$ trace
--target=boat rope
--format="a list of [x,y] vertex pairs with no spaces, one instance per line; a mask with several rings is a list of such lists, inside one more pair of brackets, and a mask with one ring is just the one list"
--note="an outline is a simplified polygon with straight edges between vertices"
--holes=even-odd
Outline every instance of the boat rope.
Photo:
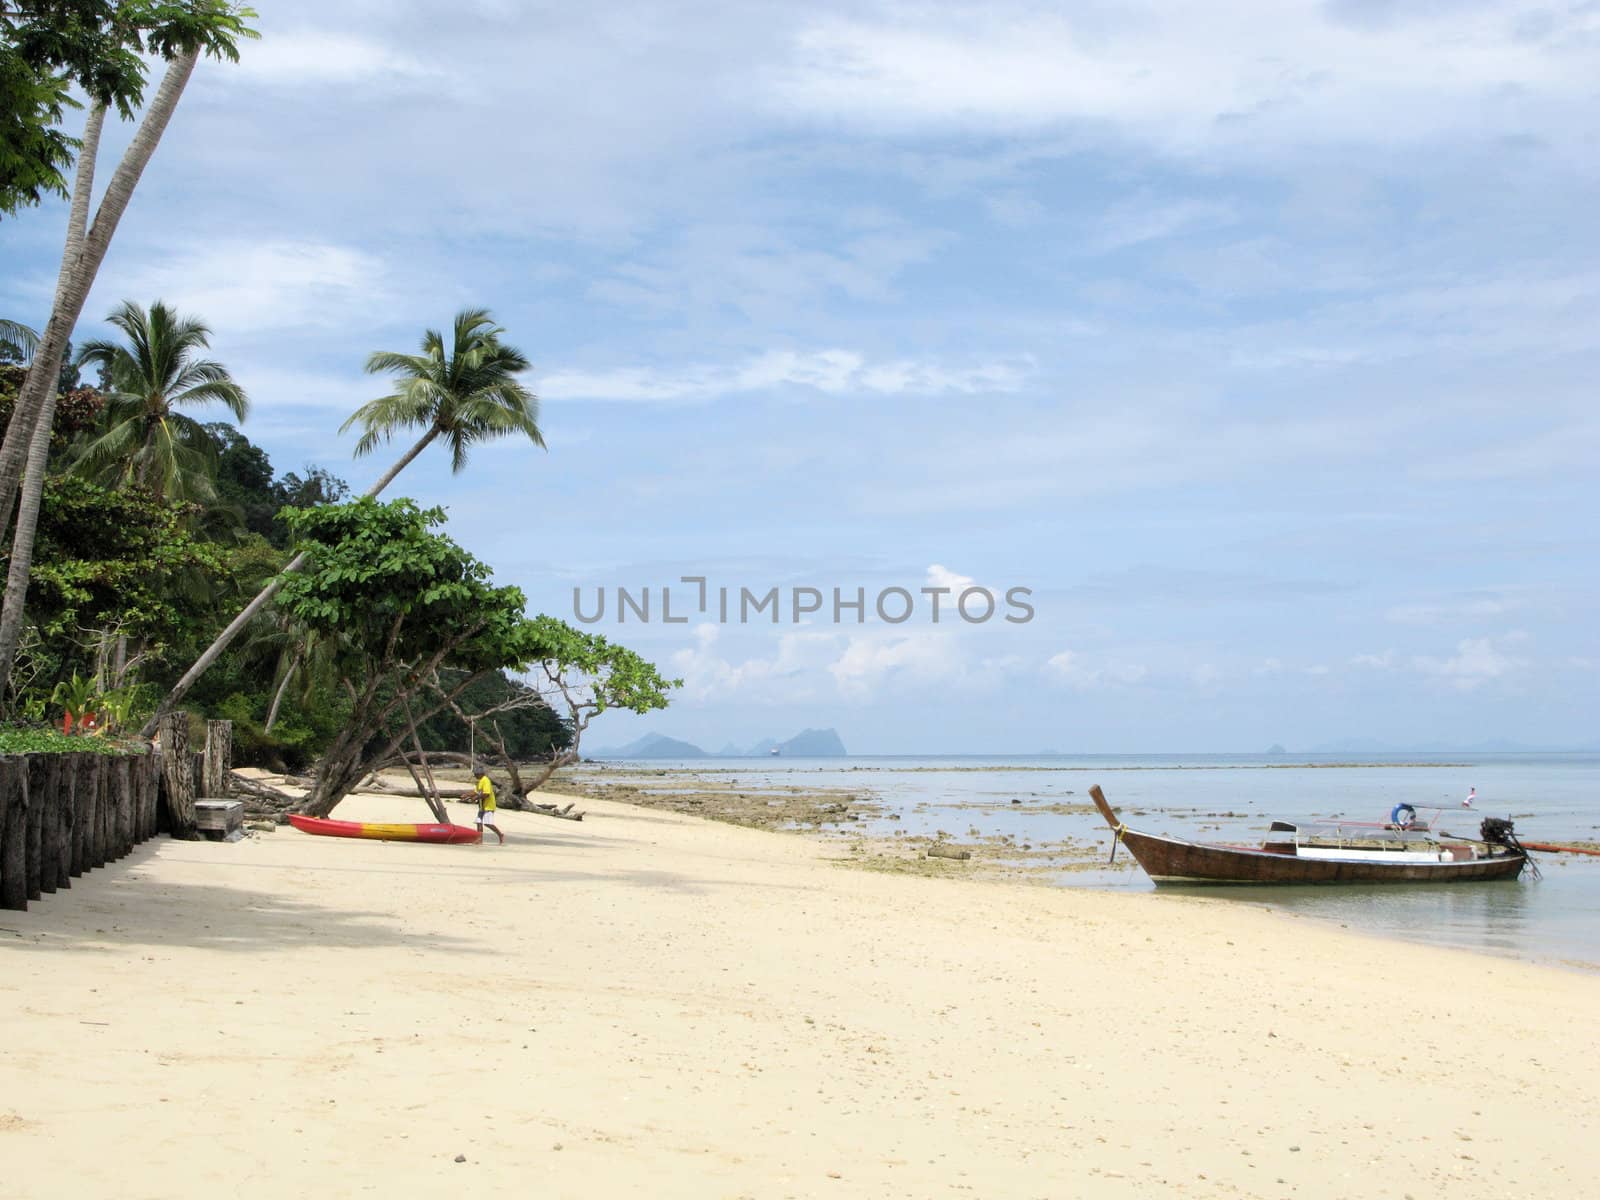
[[1126,829],[1125,824],[1119,823],[1114,829],[1114,833],[1113,842],[1108,860],[1108,866],[1112,865],[1115,860],[1117,848],[1122,839]]

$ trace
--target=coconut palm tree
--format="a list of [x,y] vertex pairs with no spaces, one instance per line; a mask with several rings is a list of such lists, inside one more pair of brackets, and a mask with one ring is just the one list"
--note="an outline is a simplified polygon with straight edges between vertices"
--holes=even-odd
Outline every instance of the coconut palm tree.
[[250,401],[222,364],[197,355],[209,346],[210,328],[196,319],[179,317],[171,307],[157,300],[147,311],[127,300],[107,320],[127,337],[127,346],[106,340],[91,341],[80,351],[79,364],[100,367],[106,380],[106,430],[83,449],[76,465],[82,473],[120,482],[135,482],[151,490],[158,499],[213,500],[214,441],[201,423],[180,410],[220,403],[240,422],[248,415]]
[[[260,36],[244,22],[255,13],[228,3],[214,3],[200,7],[163,5],[156,24],[130,28],[136,41],[143,34],[146,48],[168,59],[168,67],[90,220],[89,204],[107,105],[103,96],[91,103],[78,153],[64,249],[51,315],[40,337],[29,376],[20,391],[0,451],[0,512],[9,515],[16,498],[16,521],[0,619],[0,698],[4,698],[22,633],[27,589],[51,435],[57,382],[69,339],[122,215],[171,118],[201,54],[237,62],[237,39]],[[0,517],[0,534],[6,529],[6,517]],[[119,7],[114,20],[128,16]]]
[[538,423],[538,399],[514,377],[531,366],[520,351],[499,341],[500,329],[486,309],[467,309],[456,316],[449,354],[441,332],[429,329],[423,336],[420,355],[381,351],[368,357],[367,373],[395,375],[396,391],[362,406],[341,427],[342,433],[359,424],[364,431],[354,450],[357,457],[367,454],[402,429],[422,429],[422,436],[367,493],[375,496],[436,438],[444,437],[452,455],[452,471],[458,473],[466,467],[470,447],[475,443],[520,432],[542,449],[545,444]]
[[17,322],[0,318],[0,356],[25,364],[30,363],[39,342],[39,335],[32,329]]
[[[538,425],[539,399],[515,378],[531,364],[519,350],[500,341],[503,332],[486,309],[467,309],[456,315],[450,346],[436,329],[424,332],[419,355],[377,351],[368,358],[367,372],[396,376],[395,392],[361,406],[341,428],[341,432],[359,424],[364,430],[355,450],[357,457],[369,453],[402,429],[421,429],[421,438],[363,494],[374,498],[433,441],[442,437],[450,450],[454,474],[465,468],[471,446],[518,432],[542,449],[546,445]],[[161,714],[171,710],[282,586],[283,576],[302,567],[306,556],[299,554],[254,598],[178,681],[145,729],[152,729]]]

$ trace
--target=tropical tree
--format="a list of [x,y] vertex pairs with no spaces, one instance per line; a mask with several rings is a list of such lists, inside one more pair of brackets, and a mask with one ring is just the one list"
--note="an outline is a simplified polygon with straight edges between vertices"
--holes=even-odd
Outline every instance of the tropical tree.
[[217,498],[212,475],[216,445],[204,425],[179,410],[220,403],[240,422],[249,414],[249,399],[222,364],[196,355],[209,345],[210,329],[200,321],[181,317],[159,300],[146,310],[127,300],[107,320],[127,337],[127,347],[105,339],[88,342],[78,356],[81,364],[101,368],[106,384],[105,432],[86,445],[77,463],[80,473],[107,481],[139,483],[157,498],[208,502]]
[[[442,510],[421,511],[410,499],[384,503],[366,497],[353,503],[293,511],[286,516],[304,548],[305,569],[287,576],[283,588],[282,610],[310,632],[337,640],[337,673],[352,702],[352,712],[321,761],[315,785],[299,811],[325,817],[371,767],[391,757],[417,724],[443,710],[471,684],[499,669],[520,667],[543,657],[542,630],[524,615],[525,598],[517,588],[494,586],[488,568],[435,529],[445,519]],[[441,667],[460,668],[457,684],[417,714],[409,703]]]
[[[426,330],[419,355],[377,351],[368,358],[367,372],[396,376],[395,392],[360,407],[341,428],[341,432],[359,423],[364,430],[355,450],[357,457],[368,453],[403,429],[422,430],[420,438],[363,496],[374,498],[433,441],[442,438],[451,451],[452,472],[464,470],[473,445],[519,432],[542,449],[545,444],[538,422],[538,398],[515,378],[530,365],[523,353],[499,340],[503,331],[485,308],[463,310],[456,317],[449,347],[440,331]],[[246,626],[283,586],[287,576],[305,566],[304,553],[297,555],[218,636],[161,703],[157,716],[173,708]]]
[[545,444],[538,423],[538,399],[515,378],[531,365],[520,351],[500,341],[501,330],[486,309],[467,309],[455,317],[452,343],[447,353],[444,337],[436,330],[425,331],[419,355],[382,351],[371,354],[365,367],[368,373],[394,375],[397,385],[393,393],[362,405],[341,427],[342,433],[359,424],[364,429],[354,453],[362,457],[404,429],[422,430],[421,437],[374,486],[369,494],[376,495],[435,439],[443,437],[451,452],[453,472],[458,473],[467,465],[469,451],[473,444],[520,432],[542,449]]
[[[59,372],[70,337],[122,215],[173,114],[201,54],[236,61],[238,39],[257,36],[245,23],[255,13],[225,0],[170,0],[160,3],[72,5],[65,25],[35,17],[32,8],[57,14],[62,6],[29,6],[17,21],[8,16],[5,31],[8,48],[36,45],[65,30],[92,43],[152,54],[167,61],[167,69],[90,221],[90,202],[101,135],[109,103],[127,117],[143,91],[103,84],[88,87],[90,106],[79,147],[62,259],[50,317],[43,330],[28,379],[18,397],[0,452],[0,512],[8,516],[20,482],[21,494],[0,622],[0,696],[4,693],[22,631],[29,574],[49,449]],[[65,66],[70,74],[82,65],[66,53],[53,60],[46,54],[31,60],[36,69]],[[135,52],[120,59],[142,86],[142,65]],[[48,105],[34,110],[35,119],[56,120],[62,109]],[[45,161],[52,169],[65,165],[59,155],[46,154]]]
[[0,319],[0,361],[15,361],[25,364],[31,361],[38,344],[38,334],[30,328],[15,321]]

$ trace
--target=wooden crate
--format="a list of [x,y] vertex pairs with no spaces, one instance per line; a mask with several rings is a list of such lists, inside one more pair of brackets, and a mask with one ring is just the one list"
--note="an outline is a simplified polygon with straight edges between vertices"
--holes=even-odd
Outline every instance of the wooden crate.
[[224,799],[197,799],[194,804],[197,829],[211,838],[226,838],[229,834],[242,830],[244,815],[243,802]]

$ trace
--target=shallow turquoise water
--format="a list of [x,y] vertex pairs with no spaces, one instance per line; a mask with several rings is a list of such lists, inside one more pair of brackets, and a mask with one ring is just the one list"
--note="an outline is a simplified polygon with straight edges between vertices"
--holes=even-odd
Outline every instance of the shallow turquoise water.
[[[851,788],[871,794],[903,819],[874,824],[874,832],[1003,834],[1037,845],[1069,840],[1110,848],[1110,832],[1096,814],[1040,812],[1045,805],[1088,803],[1087,788],[1097,782],[1131,826],[1202,840],[1255,841],[1271,820],[1343,819],[1382,821],[1397,802],[1443,809],[1438,828],[1472,834],[1484,815],[1511,816],[1524,840],[1600,842],[1600,754],[1483,754],[1311,757],[1198,755],[981,758],[718,759],[649,764],[738,774],[754,788],[768,782]],[[1238,888],[1186,889],[1231,902],[1269,906],[1375,933],[1512,955],[1600,967],[1600,858],[1537,853],[1544,877],[1506,883],[1424,887]],[[1062,873],[1061,885],[1143,890],[1154,888],[1122,851],[1118,869]],[[1473,812],[1459,807],[1470,786],[1480,796]]]

